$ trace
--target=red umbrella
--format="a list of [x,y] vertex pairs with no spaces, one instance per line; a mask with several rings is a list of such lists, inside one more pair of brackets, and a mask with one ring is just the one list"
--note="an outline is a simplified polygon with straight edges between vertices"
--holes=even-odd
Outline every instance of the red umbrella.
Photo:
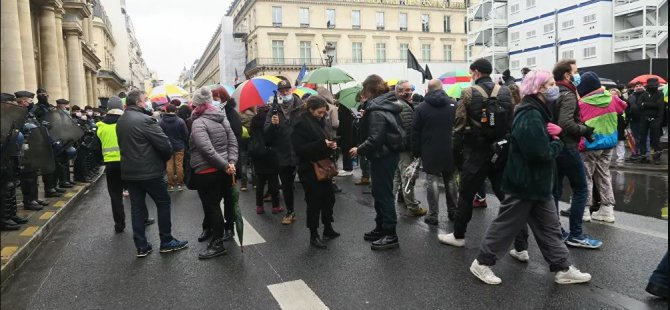
[[645,85],[647,84],[647,80],[651,78],[657,78],[660,84],[665,84],[667,83],[666,80],[659,76],[650,74],[644,74],[646,75],[641,75],[635,78],[628,83],[630,84],[634,84],[638,82],[644,83],[642,84]]

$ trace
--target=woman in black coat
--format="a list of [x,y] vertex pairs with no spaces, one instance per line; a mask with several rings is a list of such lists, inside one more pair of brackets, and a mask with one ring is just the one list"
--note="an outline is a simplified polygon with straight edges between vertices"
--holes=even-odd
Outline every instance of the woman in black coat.
[[340,147],[343,151],[342,156],[343,166],[343,170],[347,173],[353,172],[353,164],[351,156],[347,152],[350,148],[358,144],[354,144],[354,123],[355,117],[352,111],[347,107],[341,104],[339,104],[338,116],[339,120],[339,125],[337,129],[337,133],[340,137],[339,143]]
[[331,180],[318,181],[314,170],[313,163],[324,159],[329,159],[337,147],[337,143],[326,133],[324,118],[328,110],[327,101],[319,96],[312,96],[307,100],[305,111],[299,116],[294,128],[291,138],[295,152],[299,159],[298,172],[300,179],[305,191],[305,199],[307,206],[307,226],[310,230],[310,245],[320,249],[325,249],[326,245],[319,235],[318,231],[319,223],[319,216],[324,225],[323,238],[327,240],[337,238],[340,234],[333,230],[332,224],[333,220],[333,207],[335,203],[335,196]]
[[268,191],[272,198],[272,214],[281,213],[283,210],[280,205],[279,200],[279,165],[276,151],[269,147],[265,141],[263,130],[267,114],[269,110],[268,106],[258,107],[257,114],[251,119],[250,132],[250,139],[248,149],[250,159],[253,166],[255,175],[254,179],[256,187],[256,214],[265,214],[263,204],[265,183],[268,183]]

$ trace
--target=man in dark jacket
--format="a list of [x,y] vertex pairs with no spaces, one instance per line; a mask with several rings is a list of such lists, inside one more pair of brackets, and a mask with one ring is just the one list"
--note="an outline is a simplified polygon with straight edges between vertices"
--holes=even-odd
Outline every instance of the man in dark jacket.
[[172,157],[172,147],[168,138],[147,109],[146,92],[136,90],[130,92],[126,99],[127,109],[117,122],[117,133],[121,159],[121,177],[126,183],[130,194],[133,232],[138,257],[146,257],[152,250],[152,245],[147,242],[144,225],[147,212],[145,199],[147,193],[151,196],[157,207],[158,222],[161,244],[160,249],[161,253],[171,252],[183,249],[187,246],[188,241],[180,241],[174,238],[171,233],[171,200],[167,190],[167,186],[165,178],[166,169],[165,162]]
[[184,185],[184,170],[183,166],[184,160],[185,150],[189,135],[189,133],[185,123],[182,119],[176,116],[177,107],[170,104],[167,108],[166,112],[160,120],[160,126],[169,139],[172,147],[172,156],[167,162],[168,184],[168,191],[174,191],[175,186],[177,190],[182,190]]
[[[415,179],[406,177],[404,172],[414,159],[411,150],[410,138],[412,130],[414,107],[411,100],[412,96],[412,86],[410,82],[406,80],[401,80],[396,84],[395,93],[397,98],[402,108],[400,115],[401,125],[407,134],[400,153],[399,162],[393,181],[394,197],[396,197],[397,201],[405,204],[409,212],[413,216],[422,216],[427,213],[427,209],[419,207],[419,202],[415,199],[414,190]],[[410,183],[406,189],[405,186],[408,183]]]
[[[649,135],[651,151],[651,158],[655,164],[659,165],[662,152],[660,145],[660,138],[662,134],[662,121],[664,110],[664,104],[663,95],[659,89],[659,82],[657,78],[649,78],[645,87],[646,93],[642,94],[640,110],[641,115],[640,134],[638,141],[641,145],[641,150],[647,150],[647,144],[646,137]],[[641,162],[649,162],[645,154],[641,154],[642,157]]]
[[279,164],[279,175],[281,182],[282,193],[287,210],[286,215],[281,223],[287,225],[291,224],[295,221],[294,204],[294,183],[296,172],[297,158],[294,152],[291,140],[291,136],[293,129],[293,125],[301,112],[303,104],[302,100],[296,95],[291,92],[291,83],[285,80],[281,80],[278,85],[278,95],[271,101],[271,109],[267,116],[264,129],[265,140],[267,144],[276,150]]
[[[504,194],[501,189],[501,181],[504,168],[506,153],[504,146],[507,141],[503,139],[493,139],[483,134],[483,126],[493,126],[493,122],[488,123],[488,114],[483,115],[482,112],[486,112],[486,98],[497,98],[498,105],[505,110],[504,120],[494,120],[502,131],[509,134],[513,112],[511,95],[508,87],[495,84],[490,76],[494,68],[488,60],[482,58],[477,60],[470,65],[470,72],[475,86],[464,89],[459,103],[456,110],[454,134],[454,144],[455,152],[462,154],[463,162],[460,174],[460,189],[453,233],[447,235],[440,241],[446,244],[456,246],[463,246],[465,242],[465,234],[467,226],[472,216],[473,199],[488,176],[494,192],[501,202],[504,198]],[[498,151],[494,151],[497,147]]]
[[[640,148],[644,145],[639,142],[640,138],[640,132],[642,120],[641,111],[642,100],[645,93],[645,89],[642,82],[637,82],[634,86],[633,92],[629,95],[627,100],[628,106],[626,113],[627,122],[629,123],[632,134],[636,142],[636,153],[631,156],[628,160],[632,162],[636,162],[642,159],[646,159],[647,150]],[[644,139],[646,142],[646,137]]]
[[[34,106],[32,112],[35,117],[39,122],[43,122],[45,115],[56,108],[48,102],[49,98],[49,94],[44,88],[39,88],[36,93],[38,101]],[[58,178],[56,172],[52,172],[54,173],[43,174],[42,179],[44,186],[45,197],[50,198],[57,197],[61,197],[65,191],[62,189],[57,187]]]
[[452,136],[444,133],[452,133],[455,117],[456,103],[447,96],[443,90],[441,80],[436,79],[429,81],[428,90],[423,103],[416,108],[414,114],[414,124],[412,128],[412,153],[417,157],[421,157],[423,169],[426,173],[426,179],[427,199],[429,207],[429,214],[424,220],[427,224],[437,225],[439,212],[439,182],[441,178],[447,190],[445,191],[448,216],[450,220],[454,220],[454,214],[457,207],[456,202],[456,188],[454,176],[455,167],[453,159]]

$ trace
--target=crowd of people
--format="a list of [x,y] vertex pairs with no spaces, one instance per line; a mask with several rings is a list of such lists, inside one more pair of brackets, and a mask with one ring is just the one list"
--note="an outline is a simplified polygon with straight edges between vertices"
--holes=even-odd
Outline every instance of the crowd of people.
[[[616,149],[616,162],[631,161],[660,163],[660,143],[665,105],[656,78],[620,89],[605,90],[595,72],[579,72],[576,60],[564,59],[556,63],[552,71],[524,69],[520,84],[506,71],[501,82],[491,79],[492,63],[480,58],[469,65],[473,85],[463,90],[461,98],[448,97],[440,80],[429,80],[425,96],[414,94],[410,81],[400,81],[392,88],[378,75],[367,76],[356,98],[361,107],[355,111],[339,104],[339,95],[317,86],[317,95],[297,96],[288,80],[282,79],[267,104],[238,112],[237,103],[223,87],[203,87],[194,92],[190,103],[173,100],[160,109],[151,104],[143,91],[130,91],[123,106],[121,97],[110,97],[104,117],[96,110],[86,108],[86,115],[74,107],[67,113],[67,102],[59,100],[57,109],[71,115],[81,127],[97,133],[100,157],[82,156],[78,150],[94,150],[86,146],[55,157],[75,160],[75,181],[86,181],[90,175],[77,175],[77,160],[91,172],[104,160],[116,232],[125,231],[123,193],[126,188],[130,197],[133,235],[138,257],[146,257],[153,249],[145,235],[145,226],[154,223],[148,215],[145,199],[147,194],[156,202],[161,252],[178,251],[189,244],[171,235],[170,190],[196,189],[203,206],[203,229],[197,241],[210,241],[198,258],[207,259],[226,254],[224,243],[234,237],[233,189],[240,180],[240,190],[246,191],[250,178],[255,189],[255,210],[258,215],[265,214],[264,202],[271,202],[272,214],[283,214],[282,225],[291,225],[300,218],[293,204],[296,174],[305,193],[306,211],[305,222],[310,234],[310,245],[318,249],[327,249],[327,241],[341,236],[334,228],[336,193],[341,191],[335,181],[337,176],[351,176],[356,162],[361,170],[361,177],[355,184],[370,188],[376,213],[373,229],[363,235],[373,250],[389,250],[399,247],[396,206],[403,206],[411,216],[422,217],[427,224],[439,225],[441,183],[444,187],[447,219],[453,222],[453,232],[437,235],[440,243],[463,248],[474,207],[486,207],[486,178],[501,204],[498,216],[489,226],[470,271],[486,284],[502,283],[491,268],[506,251],[519,262],[528,262],[528,226],[558,284],[590,282],[592,276],[573,266],[567,246],[591,249],[603,247],[603,242],[584,232],[583,221],[614,222],[614,199],[609,168]],[[563,182],[567,177],[571,190],[568,227],[562,227],[559,218],[559,201],[563,196]],[[420,170],[425,174],[427,208],[422,208],[413,191]],[[626,160],[624,138],[628,125],[638,143]],[[21,96],[17,104],[29,108],[38,120],[45,98],[34,108]],[[54,196],[58,189],[46,176],[46,192]],[[41,203],[27,190],[29,200],[23,206],[30,208]],[[650,291],[664,291],[652,282]],[[660,267],[667,266],[667,253]],[[60,185],[70,184],[65,176]]]

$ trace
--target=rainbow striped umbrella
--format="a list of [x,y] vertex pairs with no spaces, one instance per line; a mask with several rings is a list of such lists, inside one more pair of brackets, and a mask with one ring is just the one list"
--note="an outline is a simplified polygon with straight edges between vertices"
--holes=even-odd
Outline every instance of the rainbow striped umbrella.
[[316,95],[318,95],[318,93],[314,90],[310,88],[304,87],[301,86],[301,87],[294,88],[292,92],[302,98],[305,94]]
[[173,84],[167,84],[161,85],[156,87],[152,89],[148,96],[151,102],[165,103],[169,102],[168,101],[167,97],[174,98],[182,98],[186,97],[190,94],[180,87]]
[[469,72],[464,70],[456,70],[454,71],[450,71],[443,74],[438,78],[441,80],[444,85],[451,85],[463,82],[471,83],[471,78]]
[[277,89],[277,85],[281,80],[275,76],[265,76],[255,77],[244,82],[238,86],[236,90],[232,93],[232,97],[237,101],[239,107],[239,111],[244,111],[252,107],[264,105],[274,94]]

